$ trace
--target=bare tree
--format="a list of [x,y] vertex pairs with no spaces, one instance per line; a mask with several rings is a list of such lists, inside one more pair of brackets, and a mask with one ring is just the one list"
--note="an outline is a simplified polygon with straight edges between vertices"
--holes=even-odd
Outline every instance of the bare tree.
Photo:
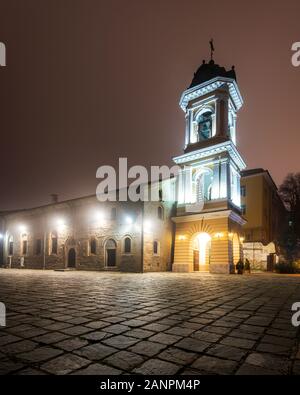
[[289,218],[290,226],[292,226],[296,234],[300,239],[300,172],[296,173],[289,173],[284,180],[279,189],[279,192],[284,203],[285,204],[289,214]]
[[290,173],[288,174],[279,188],[280,195],[287,209],[287,215],[285,220],[282,224],[280,233],[279,244],[287,262],[290,263],[294,262],[299,256],[300,244],[300,172],[296,173]]

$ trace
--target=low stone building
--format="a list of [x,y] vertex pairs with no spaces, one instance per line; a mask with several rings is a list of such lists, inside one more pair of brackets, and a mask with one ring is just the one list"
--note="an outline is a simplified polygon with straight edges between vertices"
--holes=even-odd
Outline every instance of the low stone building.
[[32,209],[6,213],[2,213],[3,226],[5,230],[4,243],[4,265],[13,268],[23,268],[56,269],[75,268],[79,270],[117,270],[129,272],[156,271],[171,270],[173,226],[170,220],[173,205],[169,202],[112,202],[102,203],[97,200],[95,196],[91,196],[48,205]]

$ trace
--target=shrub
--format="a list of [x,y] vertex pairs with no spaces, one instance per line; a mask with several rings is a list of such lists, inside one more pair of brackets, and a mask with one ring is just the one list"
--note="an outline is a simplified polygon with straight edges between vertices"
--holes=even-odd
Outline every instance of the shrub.
[[294,263],[290,263],[280,262],[279,263],[275,265],[275,271],[279,273],[286,274],[290,274],[297,273],[297,268],[295,264]]

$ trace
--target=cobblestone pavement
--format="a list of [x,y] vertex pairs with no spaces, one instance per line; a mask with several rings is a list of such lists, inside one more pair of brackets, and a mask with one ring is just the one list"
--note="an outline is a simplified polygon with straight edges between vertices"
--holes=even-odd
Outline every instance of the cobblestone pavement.
[[91,272],[62,272],[1,269],[0,274],[0,300],[7,306],[7,327],[0,327],[0,374],[119,374],[123,373],[154,374],[300,374],[299,330],[291,325],[291,304],[300,300],[300,277],[272,275],[214,275],[194,273],[186,274],[165,273],[133,274]]

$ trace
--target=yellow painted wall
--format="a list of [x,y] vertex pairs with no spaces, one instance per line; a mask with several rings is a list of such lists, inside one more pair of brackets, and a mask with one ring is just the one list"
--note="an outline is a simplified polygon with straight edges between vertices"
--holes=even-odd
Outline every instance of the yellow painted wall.
[[261,242],[266,245],[276,239],[276,234],[280,225],[280,219],[284,214],[284,208],[279,196],[277,190],[270,177],[266,172],[260,173],[241,178],[241,186],[246,186],[246,197],[241,196],[241,203],[246,205],[246,212],[244,216],[247,221],[244,227],[245,241]]
[[246,197],[241,196],[241,204],[246,204],[246,213],[244,216],[248,223],[244,225],[244,229],[257,228],[263,226],[262,210],[263,212],[263,189],[264,179],[263,175],[256,175],[256,176],[241,178],[241,186],[246,186]]
[[[210,272],[229,273],[233,255],[232,246],[232,240],[229,234],[234,226],[232,224],[228,217],[215,219],[201,220],[190,222],[182,222],[176,224],[175,244],[175,250],[173,267],[173,271],[185,272],[186,271],[193,271],[194,264],[193,259],[193,240],[199,233],[204,232],[209,234],[211,238],[211,247],[210,264],[209,268]],[[240,227],[235,224],[235,231],[240,232]]]

